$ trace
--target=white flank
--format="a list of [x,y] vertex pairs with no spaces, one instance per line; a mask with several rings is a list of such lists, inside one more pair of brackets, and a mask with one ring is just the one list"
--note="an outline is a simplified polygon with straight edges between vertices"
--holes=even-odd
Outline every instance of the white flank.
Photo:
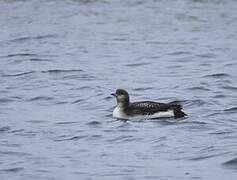
[[165,118],[174,117],[174,112],[173,110],[169,110],[164,112],[158,112],[154,114],[150,115],[142,115],[132,116],[128,116],[122,112],[122,110],[118,107],[116,107],[113,111],[113,117],[120,119],[137,120],[155,119],[158,118]]
[[158,112],[152,115],[147,115],[148,120],[149,119],[160,118],[165,118],[174,117],[174,111],[172,110],[167,110],[169,111],[162,112]]

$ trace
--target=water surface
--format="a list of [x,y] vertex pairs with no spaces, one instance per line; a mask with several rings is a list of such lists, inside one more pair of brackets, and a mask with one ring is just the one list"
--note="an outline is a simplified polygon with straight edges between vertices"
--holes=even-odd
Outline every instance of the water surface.
[[[237,74],[237,24],[236,1],[212,0],[174,0],[148,1],[134,0],[130,1],[116,0],[77,0],[61,1],[51,0],[29,1],[1,0],[0,5],[0,161],[0,179],[48,179],[52,180],[67,179],[160,179],[164,180],[191,179],[235,180],[237,176]],[[154,100],[163,102],[176,101],[180,102],[189,116],[186,120],[175,122],[166,120],[158,121],[132,122],[116,121],[111,114],[116,102],[109,94],[117,88],[124,88],[130,92],[132,101],[147,100]]]

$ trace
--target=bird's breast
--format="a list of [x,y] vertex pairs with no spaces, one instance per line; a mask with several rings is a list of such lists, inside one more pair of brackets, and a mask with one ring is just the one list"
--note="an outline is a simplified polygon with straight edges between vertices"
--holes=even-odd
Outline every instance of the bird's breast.
[[127,119],[127,117],[125,113],[124,113],[122,109],[117,106],[113,111],[113,117],[117,118],[126,119]]

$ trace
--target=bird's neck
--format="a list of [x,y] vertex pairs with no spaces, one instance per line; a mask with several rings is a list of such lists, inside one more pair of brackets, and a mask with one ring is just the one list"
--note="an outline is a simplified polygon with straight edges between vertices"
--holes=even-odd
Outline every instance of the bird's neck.
[[117,104],[118,108],[122,109],[126,109],[129,105],[129,102],[118,102]]

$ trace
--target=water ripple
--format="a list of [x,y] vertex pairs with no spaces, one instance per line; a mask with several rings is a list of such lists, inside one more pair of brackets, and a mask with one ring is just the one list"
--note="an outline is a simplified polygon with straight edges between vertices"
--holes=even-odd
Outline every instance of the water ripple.
[[[89,137],[86,135],[82,135],[80,136],[74,136],[66,138],[61,138],[53,140],[57,142],[58,141],[70,141],[74,140],[73,141],[78,140]],[[61,136],[64,137],[66,136]]]
[[212,74],[203,76],[203,77],[210,78],[223,78],[230,77],[230,75],[226,73],[215,73],[217,74]]
[[224,112],[229,113],[237,113],[237,107],[231,107],[233,108],[228,108],[224,110]]
[[70,70],[62,69],[52,69],[50,70],[40,71],[43,73],[55,74],[64,73],[81,72],[83,71],[80,69],[68,69]]
[[37,96],[32,98],[31,98],[26,101],[30,101],[28,102],[37,101],[46,101],[46,102],[51,100],[55,100],[54,99],[53,97],[41,96]]
[[45,35],[31,36],[21,37],[10,40],[8,41],[11,42],[16,42],[20,43],[31,40],[35,40],[46,39],[51,38],[55,38],[58,36],[55,34],[47,34],[49,35]]
[[126,64],[125,66],[131,67],[135,67],[148,65],[152,63],[146,62],[142,62],[140,63],[134,63]]
[[142,91],[154,89],[151,87],[142,87],[140,88],[135,88],[132,90],[137,91]]
[[4,57],[32,57],[37,56],[37,54],[27,53],[15,53],[13,54],[9,54],[5,56],[1,56]]
[[23,76],[35,73],[43,73],[54,74],[52,75],[57,74],[61,74],[72,73],[77,72],[81,72],[84,70],[78,69],[49,69],[51,70],[35,71],[30,71],[14,74],[7,74],[3,73],[3,76],[8,77],[14,77]]
[[0,98],[0,104],[6,104],[12,102],[13,102],[13,100],[8,98]]
[[174,52],[165,54],[168,55],[175,55],[173,56],[182,55],[186,55],[193,54],[191,52],[187,51],[178,51]]
[[15,77],[23,76],[34,73],[36,71],[27,71],[29,72],[25,72],[14,74],[4,74],[4,76]]
[[38,62],[43,62],[46,61],[44,62],[54,61],[52,59],[38,58],[30,58],[29,61]]
[[102,122],[95,121],[91,121],[87,123],[86,124],[90,126],[97,127],[102,124],[100,123]]
[[227,161],[222,164],[224,166],[232,169],[234,169],[232,168],[237,169],[237,158],[233,158],[233,159]]
[[210,158],[212,158],[225,155],[226,154],[228,154],[228,152],[223,152],[225,153],[217,153],[205,155],[199,155],[193,158],[191,158],[188,160],[197,161],[204,160]]
[[197,57],[204,58],[209,58],[207,59],[211,58],[215,58],[216,56],[216,54],[212,53],[205,53],[196,55]]
[[189,100],[184,103],[187,104],[188,107],[197,106],[202,106],[206,104],[207,104],[207,102],[201,99],[197,99],[193,100]]
[[73,100],[72,104],[76,104],[81,102],[86,100],[84,99],[78,99],[74,101]]
[[3,126],[5,127],[0,127],[0,133],[9,131],[10,129],[10,127],[8,126]]
[[237,87],[228,85],[226,86],[222,86],[223,89],[234,91],[236,92],[237,91]]
[[24,152],[10,151],[0,151],[0,154],[5,155],[18,156],[28,156],[32,154]]
[[61,125],[74,124],[79,123],[76,121],[63,121],[65,122],[60,122],[54,123],[57,125]]
[[11,172],[9,173],[14,173],[24,170],[24,168],[20,167],[15,167],[15,168],[1,169],[0,171]]
[[211,90],[205,87],[200,86],[196,86],[196,87],[187,88],[187,90],[196,91],[211,91]]
[[140,138],[129,135],[121,135],[121,136],[107,140],[107,142],[116,143],[126,142],[137,141],[137,142],[143,139],[144,138]]
[[221,99],[229,97],[226,95],[221,94],[213,96],[213,98]]
[[235,132],[232,130],[218,130],[214,132],[211,132],[208,134],[219,135],[231,134]]

